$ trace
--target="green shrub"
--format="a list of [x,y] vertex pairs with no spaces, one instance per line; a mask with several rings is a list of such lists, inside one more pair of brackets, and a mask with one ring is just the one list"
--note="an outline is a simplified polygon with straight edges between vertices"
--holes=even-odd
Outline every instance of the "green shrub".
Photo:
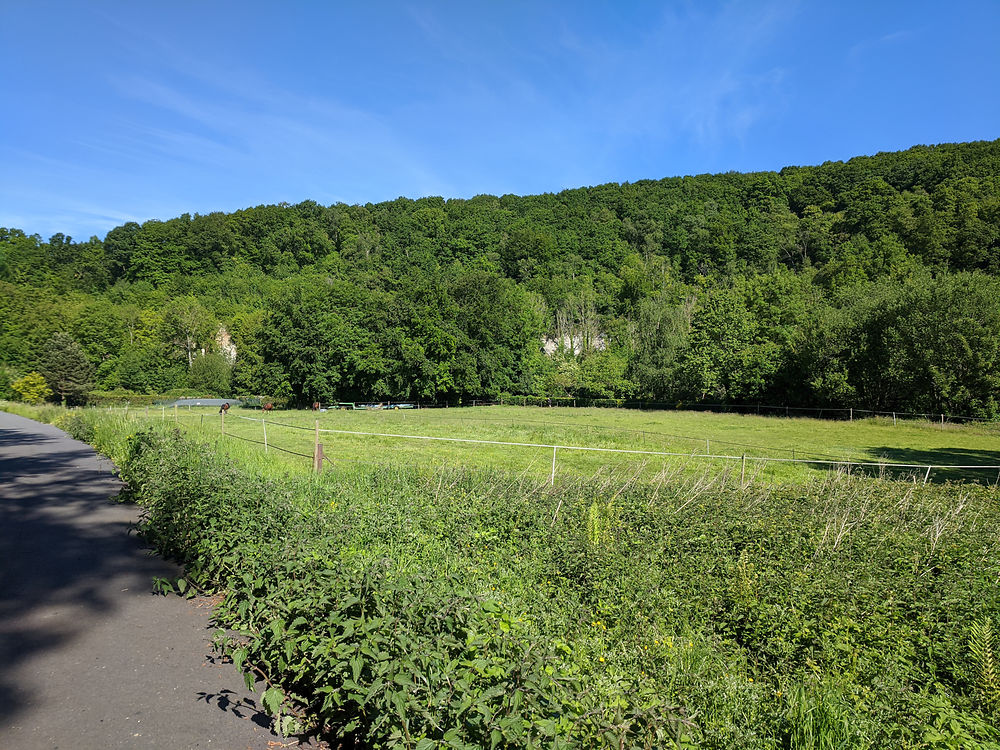
[[92,391],[87,394],[88,405],[97,406],[109,406],[118,407],[129,406],[136,407],[152,405],[155,401],[163,399],[161,395],[141,394],[125,389],[116,389],[109,391]]
[[66,432],[72,437],[83,442],[93,443],[95,438],[95,433],[93,420],[89,419],[82,413],[78,411],[66,411],[53,419],[52,424]]
[[220,397],[229,395],[232,366],[226,358],[219,354],[210,353],[195,357],[191,365],[188,375],[188,380],[191,388]]
[[0,365],[0,400],[13,399],[16,395],[11,386],[12,382],[17,379],[17,375],[11,370],[4,365]]
[[46,381],[43,375],[37,372],[31,372],[15,380],[11,383],[10,387],[19,400],[29,404],[41,404],[52,396],[53,392]]

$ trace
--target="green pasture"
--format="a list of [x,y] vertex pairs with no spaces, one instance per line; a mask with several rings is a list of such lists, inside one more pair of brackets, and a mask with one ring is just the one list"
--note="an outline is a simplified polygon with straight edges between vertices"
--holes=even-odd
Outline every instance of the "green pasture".
[[[820,473],[846,471],[848,462],[919,465],[910,469],[851,466],[852,471],[923,482],[927,465],[1000,466],[999,426],[991,424],[960,425],[875,418],[851,422],[678,411],[639,411],[626,409],[488,406],[471,408],[313,412],[289,410],[269,413],[234,408],[225,419],[226,443],[244,443],[250,456],[265,449],[263,417],[267,421],[268,461],[287,470],[291,467],[309,471],[317,423],[328,464],[347,465],[405,464],[510,470],[534,477],[550,477],[554,450],[548,447],[461,442],[475,440],[557,446],[555,480],[611,472],[652,477],[664,470],[703,474],[723,481],[774,482],[806,480]],[[149,420],[176,421],[186,431],[206,439],[221,438],[223,424],[216,408],[150,409]],[[993,484],[999,472],[994,469],[934,469],[930,481],[961,480]],[[595,448],[644,452],[622,453],[576,450],[572,448]],[[451,438],[457,441],[413,439],[401,436]],[[139,408],[130,415],[145,420],[148,411]],[[831,463],[791,463],[787,459],[806,460]]]

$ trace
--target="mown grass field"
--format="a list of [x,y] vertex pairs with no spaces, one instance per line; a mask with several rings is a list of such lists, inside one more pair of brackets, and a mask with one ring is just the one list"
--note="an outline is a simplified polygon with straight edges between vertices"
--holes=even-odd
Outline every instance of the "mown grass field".
[[[142,505],[141,534],[154,548],[184,564],[187,575],[174,590],[220,593],[221,646],[242,668],[272,685],[261,698],[286,732],[309,727],[359,746],[412,748],[623,747],[781,750],[819,748],[1000,750],[1000,489],[980,484],[907,482],[785,466],[788,476],[760,475],[744,486],[682,461],[666,463],[648,477],[626,465],[596,471],[569,463],[550,487],[547,464],[519,471],[502,452],[493,470],[458,453],[443,460],[437,448],[413,455],[415,466],[399,460],[393,441],[352,436],[323,476],[311,475],[307,458],[265,455],[260,445],[219,436],[216,413],[140,418],[95,410],[27,410],[94,444],[119,465],[129,498]],[[586,436],[618,446],[637,437],[595,427],[649,427],[711,425],[713,433],[769,449],[819,445],[823,428],[846,450],[919,450],[973,455],[990,450],[991,428],[769,420],[731,416],[487,409],[470,413],[276,413],[274,420],[309,427],[407,426],[406,433],[491,435]],[[554,413],[580,423],[553,425],[527,421]],[[311,447],[312,431],[294,429],[299,449]],[[225,424],[261,428],[232,411]]]
[[[475,408],[366,411],[281,411],[268,414],[233,408],[225,422],[228,437],[263,441],[262,416],[269,421],[268,438],[274,460],[309,469],[308,458],[282,459],[278,447],[311,455],[317,421],[321,429],[673,453],[686,456],[664,456],[557,450],[556,477],[591,475],[608,471],[637,473],[648,478],[668,468],[710,474],[728,482],[742,474],[742,460],[704,457],[712,454],[747,459],[746,481],[780,482],[806,480],[818,474],[847,469],[843,464],[800,464],[756,459],[800,459],[929,465],[1000,465],[1000,424],[957,425],[875,418],[849,422],[688,412],[492,406]],[[552,449],[410,439],[320,432],[325,454],[334,462],[409,464],[508,470],[540,477],[551,473]],[[221,422],[216,409],[178,409],[178,424],[203,438],[221,435]],[[1000,474],[997,469],[961,470],[933,469],[930,481],[961,480],[992,484]],[[862,472],[923,481],[925,468],[884,470],[868,466]],[[150,419],[173,420],[173,409],[151,410]]]

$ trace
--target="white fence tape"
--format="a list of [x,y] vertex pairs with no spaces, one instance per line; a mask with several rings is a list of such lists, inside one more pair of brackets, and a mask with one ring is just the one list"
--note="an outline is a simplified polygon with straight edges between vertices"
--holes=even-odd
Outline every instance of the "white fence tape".
[[[846,467],[874,467],[888,469],[975,470],[987,470],[1000,471],[1000,465],[913,464],[868,461],[805,459],[758,456],[676,452],[554,444],[488,440],[471,438],[449,437],[380,432],[344,430],[320,427],[319,432],[324,433],[416,440],[548,449],[666,457],[677,457],[777,463],[807,464]],[[235,415],[230,415],[245,421],[312,432],[315,428]]]

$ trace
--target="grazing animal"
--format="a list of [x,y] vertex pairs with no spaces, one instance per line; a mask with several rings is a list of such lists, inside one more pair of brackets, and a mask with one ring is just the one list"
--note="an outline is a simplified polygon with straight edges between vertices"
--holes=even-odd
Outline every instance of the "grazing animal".
[[272,402],[267,402],[262,407],[263,411],[268,412],[272,411],[274,408],[274,406]]
[[230,408],[230,404],[227,402],[220,406],[219,414],[229,413],[228,412]]
[[319,411],[320,407],[320,402],[316,401],[314,401],[312,406],[312,410],[315,411]]

